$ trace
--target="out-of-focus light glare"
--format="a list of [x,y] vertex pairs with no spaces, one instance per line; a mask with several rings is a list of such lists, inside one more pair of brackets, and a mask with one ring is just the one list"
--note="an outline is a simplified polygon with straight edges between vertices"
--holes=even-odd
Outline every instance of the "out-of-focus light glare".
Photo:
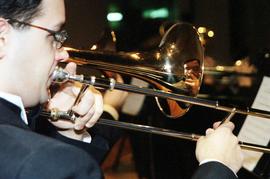
[[204,27],[199,27],[198,30],[199,33],[205,33],[206,32],[206,28]]
[[171,71],[172,66],[168,63],[167,63],[164,65],[164,69],[168,72],[170,73]]
[[110,12],[112,13],[108,13],[107,18],[108,21],[112,22],[121,21],[123,19],[123,15],[119,12]]
[[117,39],[116,38],[115,32],[113,31],[111,31],[111,34],[113,42],[116,42]]
[[64,49],[65,51],[72,50],[74,49],[70,47],[64,47]]
[[90,49],[92,50],[96,50],[97,49],[97,45],[93,45]]
[[214,37],[214,32],[210,30],[209,32],[208,30],[208,36],[210,37]]
[[143,13],[143,17],[146,18],[153,18],[151,19],[160,18],[167,18],[169,16],[169,12],[167,8],[161,8],[159,9],[155,9],[145,10]]
[[242,61],[241,60],[237,60],[235,63],[236,66],[238,66],[242,65]]
[[199,40],[202,41],[205,39],[201,36],[199,36]]
[[216,66],[216,70],[219,71],[224,71],[224,66]]
[[159,61],[160,57],[160,53],[156,53],[155,56],[156,54],[156,59],[158,59]]
[[137,53],[130,53],[130,55],[133,59],[138,60],[140,60],[140,56],[139,55],[141,54]]

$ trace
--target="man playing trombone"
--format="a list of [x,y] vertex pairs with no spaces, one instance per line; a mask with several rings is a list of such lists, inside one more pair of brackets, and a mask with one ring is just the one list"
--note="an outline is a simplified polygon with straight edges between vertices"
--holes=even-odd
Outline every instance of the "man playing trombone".
[[[98,91],[92,88],[87,91],[77,105],[73,106],[74,101],[78,92],[74,83],[65,83],[58,92],[48,103],[49,108],[57,108],[61,110],[71,110],[78,115],[74,123],[69,121],[50,121],[54,125],[58,135],[54,135],[58,140],[53,139],[37,134],[30,129],[24,108],[46,103],[49,98],[48,89],[52,81],[52,74],[58,62],[67,60],[68,55],[62,46],[67,37],[67,32],[60,29],[65,22],[65,15],[64,0],[0,0],[0,7],[0,130],[0,138],[1,142],[0,153],[0,178],[45,178],[103,178],[98,165],[91,155],[89,145],[91,139],[89,135],[84,129],[92,127],[101,115],[103,107],[102,97]],[[201,164],[193,178],[236,178],[235,174],[241,166],[242,162],[241,152],[236,138],[232,133],[233,123],[228,123],[216,128],[207,130],[206,136],[201,138],[198,142],[196,153],[198,159]],[[76,70],[76,65],[72,63],[67,65],[66,70],[70,73],[74,74]],[[76,145],[76,147],[68,144]]]

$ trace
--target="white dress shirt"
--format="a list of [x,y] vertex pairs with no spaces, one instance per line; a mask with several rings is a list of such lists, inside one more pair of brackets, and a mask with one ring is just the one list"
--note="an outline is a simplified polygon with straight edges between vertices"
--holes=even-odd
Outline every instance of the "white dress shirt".
[[0,97],[19,107],[21,109],[21,113],[20,115],[23,121],[27,124],[28,124],[25,108],[24,109],[23,103],[21,97],[19,97],[19,96],[4,92],[0,91]]

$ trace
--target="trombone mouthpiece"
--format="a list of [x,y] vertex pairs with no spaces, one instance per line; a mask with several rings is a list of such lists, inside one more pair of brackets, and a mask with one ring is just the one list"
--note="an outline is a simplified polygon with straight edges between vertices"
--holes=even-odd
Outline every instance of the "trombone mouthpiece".
[[69,79],[70,74],[67,72],[62,68],[57,66],[54,71],[52,75],[52,78],[54,82],[58,83],[62,83],[68,81]]
[[52,78],[54,82],[58,83],[62,83],[70,80],[73,81],[83,82],[84,80],[84,76],[82,75],[72,75],[70,74],[62,68],[57,66],[54,71],[52,75]]

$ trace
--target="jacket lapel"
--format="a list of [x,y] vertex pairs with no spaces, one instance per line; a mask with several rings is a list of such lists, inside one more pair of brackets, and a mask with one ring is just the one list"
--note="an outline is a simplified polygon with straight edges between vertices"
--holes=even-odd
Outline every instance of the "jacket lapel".
[[30,130],[29,129],[29,128],[23,121],[20,116],[21,110],[20,108],[12,103],[9,102],[1,98],[0,99],[0,124],[6,124],[16,126],[22,128]]

